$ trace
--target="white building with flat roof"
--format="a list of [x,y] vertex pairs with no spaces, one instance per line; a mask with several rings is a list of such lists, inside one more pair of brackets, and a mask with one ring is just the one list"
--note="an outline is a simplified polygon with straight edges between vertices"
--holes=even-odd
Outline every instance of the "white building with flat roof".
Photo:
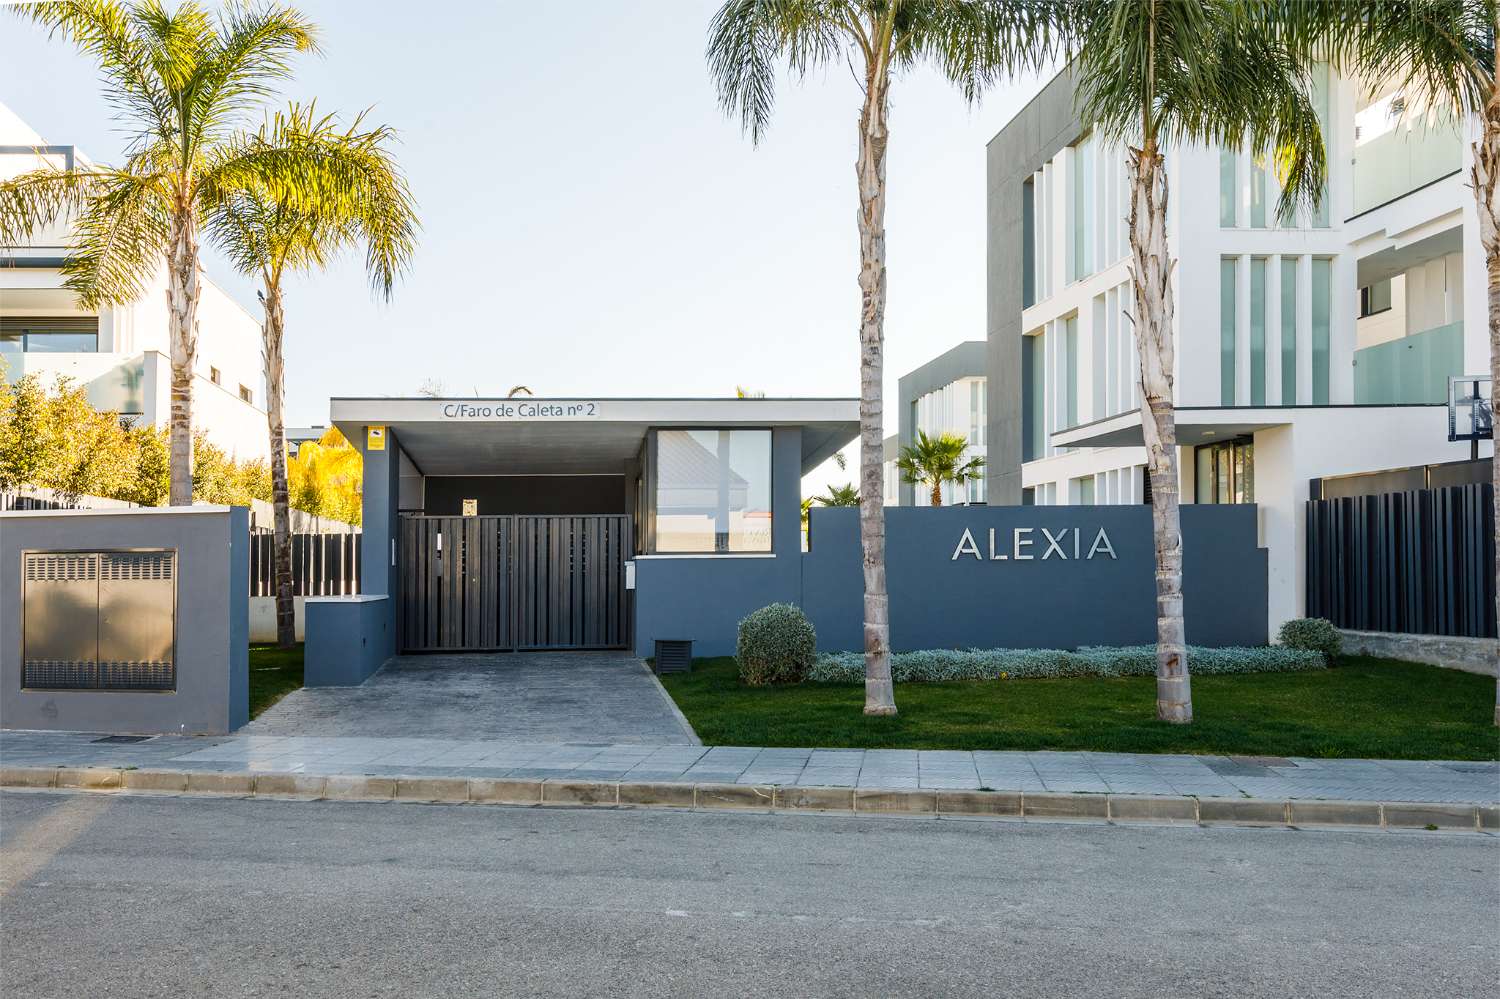
[[[1278,181],[1267,159],[1236,150],[1190,147],[1169,149],[1170,206],[1168,229],[1175,266],[1177,423],[1183,502],[1258,504],[1260,541],[1270,554],[1270,627],[1304,613],[1304,516],[1313,480],[1467,459],[1471,447],[1446,440],[1448,377],[1489,373],[1484,266],[1472,193],[1466,186],[1475,122],[1456,123],[1411,103],[1392,87],[1341,79],[1324,65],[1313,74],[1327,143],[1328,190],[1321,208],[1284,223],[1277,217]],[[989,145],[990,484],[993,503],[1140,503],[1148,500],[1128,257],[1124,152],[1097,138],[1075,113],[1071,77],[1065,69]]]
[[[61,268],[72,244],[68,221],[60,220],[22,246],[0,246],[0,365],[7,381],[36,373],[49,388],[57,375],[65,375],[82,385],[93,405],[151,425],[167,426],[170,410],[170,357],[164,264],[153,275],[144,294],[134,302],[89,311],[65,285]],[[269,456],[260,324],[205,275],[198,310],[199,336],[192,423],[212,442],[243,461]],[[63,169],[90,161],[71,145],[50,145],[6,107],[0,104],[0,178],[7,179],[48,166]]]

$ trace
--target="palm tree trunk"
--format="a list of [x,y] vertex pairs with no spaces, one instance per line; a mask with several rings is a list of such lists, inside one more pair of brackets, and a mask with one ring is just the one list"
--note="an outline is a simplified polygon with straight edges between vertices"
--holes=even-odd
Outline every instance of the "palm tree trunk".
[[942,505],[941,482],[935,482],[932,486],[930,495],[932,507],[939,507]]
[[886,580],[882,469],[883,447],[883,318],[886,294],[885,229],[888,69],[879,56],[867,67],[864,105],[860,119],[857,181],[860,204],[859,225],[861,267],[859,276],[862,300],[860,335],[861,361],[860,410],[861,458],[860,521],[864,589],[865,715],[896,715],[889,651],[889,607]]
[[173,219],[168,250],[168,276],[167,299],[169,318],[171,382],[170,393],[169,452],[169,504],[173,506],[191,506],[193,499],[192,461],[192,397],[197,338],[196,311],[201,293],[198,246],[192,208],[183,195]]
[[1151,482],[1157,594],[1157,719],[1185,725],[1193,720],[1182,602],[1182,549],[1178,487],[1178,462],[1173,404],[1174,364],[1172,270],[1166,232],[1168,185],[1163,158],[1154,143],[1147,142],[1144,149],[1131,149],[1126,157],[1131,192],[1129,231],[1136,312],[1135,330],[1143,401],[1142,425]]
[[263,344],[266,381],[273,511],[273,574],[276,614],[277,642],[282,649],[295,646],[294,598],[290,547],[289,496],[283,407],[284,397],[284,359],[283,350],[284,316],[279,283],[267,279],[263,299],[264,311]]
[[[1475,194],[1480,238],[1485,255],[1488,280],[1487,313],[1491,354],[1491,403],[1493,408],[1496,397],[1495,387],[1500,385],[1500,205],[1496,204],[1497,183],[1500,179],[1500,82],[1496,82],[1484,112],[1481,137],[1474,147],[1470,181]],[[1492,457],[1492,508],[1495,532],[1496,613],[1500,622],[1500,454]],[[1494,647],[1497,671],[1494,723],[1500,727],[1500,639]],[[1500,81],[1500,53],[1496,55],[1497,81]]]

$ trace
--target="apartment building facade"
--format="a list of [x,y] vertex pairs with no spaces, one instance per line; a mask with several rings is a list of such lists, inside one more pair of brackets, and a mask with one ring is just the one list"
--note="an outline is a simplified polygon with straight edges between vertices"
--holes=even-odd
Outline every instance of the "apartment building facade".
[[[988,398],[986,366],[986,342],[966,340],[898,378],[897,433],[884,441],[884,498],[887,505],[931,506],[930,492],[902,480],[896,464],[902,448],[915,442],[918,430],[933,438],[946,432],[966,439],[965,458],[986,457]],[[986,479],[981,477],[960,485],[945,483],[942,487],[942,505],[985,504],[988,495]]]
[[[1183,502],[1257,504],[1260,541],[1270,554],[1270,626],[1304,613],[1304,509],[1312,480],[1468,458],[1469,445],[1446,440],[1448,377],[1488,373],[1483,267],[1472,196],[1465,186],[1472,123],[1455,123],[1410,103],[1393,88],[1344,80],[1320,66],[1313,77],[1330,163],[1327,193],[1319,209],[1281,220],[1276,172],[1265,159],[1237,150],[1187,146],[1166,151],[1170,188],[1168,231],[1176,261],[1176,400]],[[1135,503],[1148,501],[1125,215],[1128,208],[1123,149],[1102,142],[1075,114],[1071,76],[1066,69],[990,142],[988,152],[989,485],[992,502]]]
[[[10,381],[35,373],[49,388],[59,374],[84,387],[92,405],[136,422],[165,427],[170,413],[170,352],[164,266],[159,267],[136,302],[85,310],[65,285],[61,268],[71,248],[68,220],[60,220],[22,246],[0,246],[0,375]],[[213,443],[240,459],[267,458],[269,451],[259,322],[205,275],[198,310],[199,335],[193,411],[194,426]],[[85,155],[71,145],[50,145],[5,106],[0,104],[0,179],[47,167],[62,169],[89,162]]]

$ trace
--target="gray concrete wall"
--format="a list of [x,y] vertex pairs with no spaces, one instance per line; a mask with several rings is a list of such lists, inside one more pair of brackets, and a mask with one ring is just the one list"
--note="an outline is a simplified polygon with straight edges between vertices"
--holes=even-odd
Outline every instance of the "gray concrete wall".
[[[899,378],[897,407],[898,447],[910,445],[914,441],[916,428],[912,419],[912,404],[921,396],[935,391],[963,377],[986,376],[986,343],[982,341],[966,341],[941,354]],[[901,506],[915,506],[915,485],[902,481],[899,487],[899,501]]]
[[1497,639],[1452,636],[1407,634],[1340,629],[1344,653],[1417,662],[1489,676],[1496,676]]
[[773,552],[769,555],[643,556],[635,559],[635,645],[638,656],[653,656],[656,639],[692,639],[695,655],[728,655],[734,652],[738,621],[752,611],[775,601],[797,602],[799,597],[801,549],[800,511],[801,489],[801,431],[797,428],[777,428],[773,431],[772,508]]
[[393,598],[383,595],[306,598],[307,640],[304,649],[304,686],[357,686],[378,670],[390,656],[395,644]]
[[[249,534],[246,507],[201,507],[171,509],[46,511],[0,514],[0,727],[133,734],[175,733],[220,734],[235,730],[248,720]],[[25,551],[92,551],[112,549],[173,549],[177,552],[175,691],[26,690],[22,688],[23,624],[21,558]]]
[[[887,513],[887,572],[893,650],[984,647],[1074,648],[1083,645],[1135,645],[1155,642],[1155,578],[1149,508],[1130,506],[894,508]],[[1183,507],[1185,615],[1189,642],[1209,646],[1256,646],[1267,642],[1267,552],[1257,547],[1254,506]],[[820,648],[829,651],[862,649],[862,585],[857,510],[817,509],[812,513],[810,551],[803,559],[801,604],[818,631]],[[1086,557],[1099,529],[1104,529],[1117,557],[1075,558],[1073,529],[1078,528],[1078,554]],[[966,528],[973,534],[981,557],[953,556]],[[1015,559],[1014,530],[1030,528],[1031,545],[1020,549],[1030,560]],[[1043,528],[1062,538],[1063,558],[1048,546]],[[1011,556],[1004,560],[991,559],[989,530],[995,530],[996,553]]]
[[994,505],[1020,504],[1024,406],[1021,349],[1022,282],[1023,278],[1022,228],[1023,182],[1045,162],[1080,136],[1084,130],[1075,112],[1071,71],[1063,70],[988,143],[986,156],[987,216],[987,500]]

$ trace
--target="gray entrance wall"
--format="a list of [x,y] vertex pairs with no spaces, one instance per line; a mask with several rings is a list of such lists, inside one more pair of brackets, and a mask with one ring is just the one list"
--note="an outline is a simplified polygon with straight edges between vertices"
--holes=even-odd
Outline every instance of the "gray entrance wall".
[[[0,727],[11,729],[45,729],[127,734],[225,734],[248,721],[248,638],[249,558],[248,510],[243,507],[201,506],[163,509],[34,511],[0,514]],[[86,551],[135,548],[177,550],[175,691],[73,690],[28,690],[22,688],[22,553],[26,551]]]

